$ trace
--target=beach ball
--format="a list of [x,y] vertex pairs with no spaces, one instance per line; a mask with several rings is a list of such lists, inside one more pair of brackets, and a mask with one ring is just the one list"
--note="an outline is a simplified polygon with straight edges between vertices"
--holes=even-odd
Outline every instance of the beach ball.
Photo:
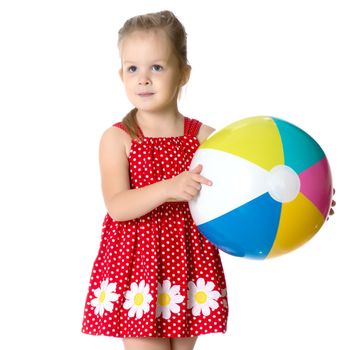
[[217,247],[230,255],[255,259],[264,259],[278,256],[293,251],[311,239],[319,230],[328,216],[332,199],[332,178],[329,164],[324,152],[316,141],[302,129],[282,119],[266,116],[242,119],[229,125],[215,133],[202,143],[195,153],[191,163],[190,170],[199,164],[203,165],[202,175],[214,182],[212,186],[203,185],[199,194],[188,203],[194,221],[200,232]]

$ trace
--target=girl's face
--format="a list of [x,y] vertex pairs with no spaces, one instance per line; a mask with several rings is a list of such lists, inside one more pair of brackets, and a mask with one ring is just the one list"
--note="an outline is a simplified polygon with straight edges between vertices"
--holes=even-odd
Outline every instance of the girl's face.
[[119,73],[124,84],[129,101],[139,110],[150,112],[162,112],[176,107],[177,99],[179,88],[187,82],[190,72],[190,67],[186,66],[184,70],[180,70],[178,60],[173,51],[171,44],[164,31],[160,30],[151,30],[147,31],[135,31],[127,35],[122,41],[120,45],[120,51],[122,66]]

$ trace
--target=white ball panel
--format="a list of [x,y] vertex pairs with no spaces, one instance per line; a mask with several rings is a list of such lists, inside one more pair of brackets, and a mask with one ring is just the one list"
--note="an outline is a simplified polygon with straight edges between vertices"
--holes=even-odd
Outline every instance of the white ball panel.
[[207,178],[213,182],[213,186],[202,185],[202,189],[196,197],[188,203],[194,220],[197,225],[207,222],[237,208],[269,191],[269,172],[253,163],[242,158],[223,151],[203,148],[196,151],[191,163],[190,170],[199,164],[203,164],[203,169],[201,175]]

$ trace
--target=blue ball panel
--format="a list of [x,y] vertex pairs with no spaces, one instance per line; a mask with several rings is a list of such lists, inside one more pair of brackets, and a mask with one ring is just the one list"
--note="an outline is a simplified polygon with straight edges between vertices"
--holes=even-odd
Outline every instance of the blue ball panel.
[[241,257],[245,257],[257,259],[263,259],[269,254],[275,239],[279,223],[282,203],[273,200],[269,194],[266,193],[261,196],[232,211],[225,214],[215,219],[198,226],[198,228],[205,237],[219,248],[229,254]]

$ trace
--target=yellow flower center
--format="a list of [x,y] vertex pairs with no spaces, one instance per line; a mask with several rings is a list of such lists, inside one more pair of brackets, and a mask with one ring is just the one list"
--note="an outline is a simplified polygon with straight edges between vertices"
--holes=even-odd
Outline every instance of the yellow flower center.
[[142,293],[137,293],[134,298],[134,301],[135,305],[139,306],[143,303],[144,297]]
[[100,294],[99,298],[99,302],[102,304],[105,299],[106,295],[106,292],[103,290]]
[[159,304],[162,306],[163,306],[169,305],[171,299],[168,293],[163,293],[159,295],[158,300]]
[[204,304],[206,302],[207,298],[207,294],[205,292],[201,291],[195,294],[195,300],[200,304]]

